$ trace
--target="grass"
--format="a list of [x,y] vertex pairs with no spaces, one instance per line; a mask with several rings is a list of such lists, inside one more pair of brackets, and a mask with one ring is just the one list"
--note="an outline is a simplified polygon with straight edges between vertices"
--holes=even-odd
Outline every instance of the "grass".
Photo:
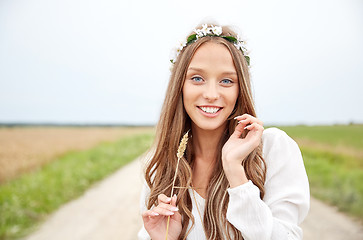
[[337,125],[333,126],[294,126],[278,127],[285,131],[294,138],[303,139],[310,139],[320,143],[324,143],[328,144],[332,146],[336,146],[341,145],[358,149],[363,149],[363,125]]
[[123,137],[133,135],[140,133],[150,132],[154,129],[150,127],[94,127],[40,126],[24,126],[22,127],[0,127],[0,184],[15,178],[27,172],[29,172],[50,162],[60,156],[72,150],[77,151],[90,149],[103,142],[113,142]]
[[100,180],[143,153],[149,148],[153,137],[152,133],[144,134],[126,137],[111,143],[103,143],[89,150],[69,152],[34,172],[25,174],[18,178],[0,186],[0,240],[16,239],[27,234],[50,213],[68,201],[79,196],[94,183]]
[[363,220],[363,151],[363,125],[348,125],[342,126],[299,126],[279,127],[298,142],[302,153],[310,184],[311,194],[316,197],[330,204],[337,206],[340,210],[348,213],[351,215]]
[[342,211],[346,212],[363,220],[363,169],[358,166],[358,162],[354,159],[343,155],[338,155],[325,152],[315,151],[312,149],[307,149],[302,147],[301,148],[310,183],[311,194],[316,197],[337,207]]

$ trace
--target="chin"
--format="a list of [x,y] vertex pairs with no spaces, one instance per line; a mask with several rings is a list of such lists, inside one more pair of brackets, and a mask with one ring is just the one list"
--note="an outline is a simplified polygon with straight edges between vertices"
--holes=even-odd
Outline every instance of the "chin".
[[215,121],[213,122],[202,122],[198,124],[195,124],[197,127],[203,130],[208,131],[213,131],[219,129],[223,127],[223,128],[225,127],[227,122],[225,121],[220,123],[216,123]]

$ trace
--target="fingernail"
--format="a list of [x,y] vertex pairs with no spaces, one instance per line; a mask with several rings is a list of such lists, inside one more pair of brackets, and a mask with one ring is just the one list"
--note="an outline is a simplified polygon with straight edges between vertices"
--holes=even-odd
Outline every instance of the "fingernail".
[[244,129],[246,129],[251,125],[247,125],[249,126],[244,127]]
[[174,207],[170,210],[174,211],[178,211],[179,209],[176,207]]
[[152,215],[156,216],[160,215],[158,213],[154,212],[152,212]]
[[171,201],[171,198],[167,198],[166,200],[167,202]]
[[177,195],[175,193],[173,197],[175,197],[175,199],[177,199]]
[[233,118],[235,119],[239,118],[237,117],[239,116],[235,117]]
[[166,215],[174,215],[174,212],[167,212]]

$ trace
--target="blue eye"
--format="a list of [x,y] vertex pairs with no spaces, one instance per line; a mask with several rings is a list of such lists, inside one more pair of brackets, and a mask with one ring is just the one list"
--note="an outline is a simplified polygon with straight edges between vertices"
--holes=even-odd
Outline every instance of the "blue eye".
[[201,82],[204,80],[200,77],[196,76],[197,77],[192,77],[191,79],[196,82]]
[[229,79],[224,79],[220,82],[224,84],[229,84],[233,83],[233,81]]

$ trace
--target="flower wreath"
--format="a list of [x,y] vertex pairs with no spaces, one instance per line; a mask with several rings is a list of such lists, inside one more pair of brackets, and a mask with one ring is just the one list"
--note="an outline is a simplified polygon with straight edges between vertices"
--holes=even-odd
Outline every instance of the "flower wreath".
[[170,61],[174,64],[178,56],[185,46],[192,43],[196,41],[200,38],[207,36],[212,36],[219,37],[223,38],[232,43],[237,49],[241,51],[247,62],[248,66],[250,65],[250,58],[248,54],[247,50],[245,46],[245,43],[238,34],[237,37],[231,36],[222,36],[222,27],[220,26],[215,26],[211,25],[209,28],[207,24],[203,24],[201,29],[194,29],[195,34],[190,35],[187,39],[187,40],[181,43],[175,48],[172,56],[171,57]]

